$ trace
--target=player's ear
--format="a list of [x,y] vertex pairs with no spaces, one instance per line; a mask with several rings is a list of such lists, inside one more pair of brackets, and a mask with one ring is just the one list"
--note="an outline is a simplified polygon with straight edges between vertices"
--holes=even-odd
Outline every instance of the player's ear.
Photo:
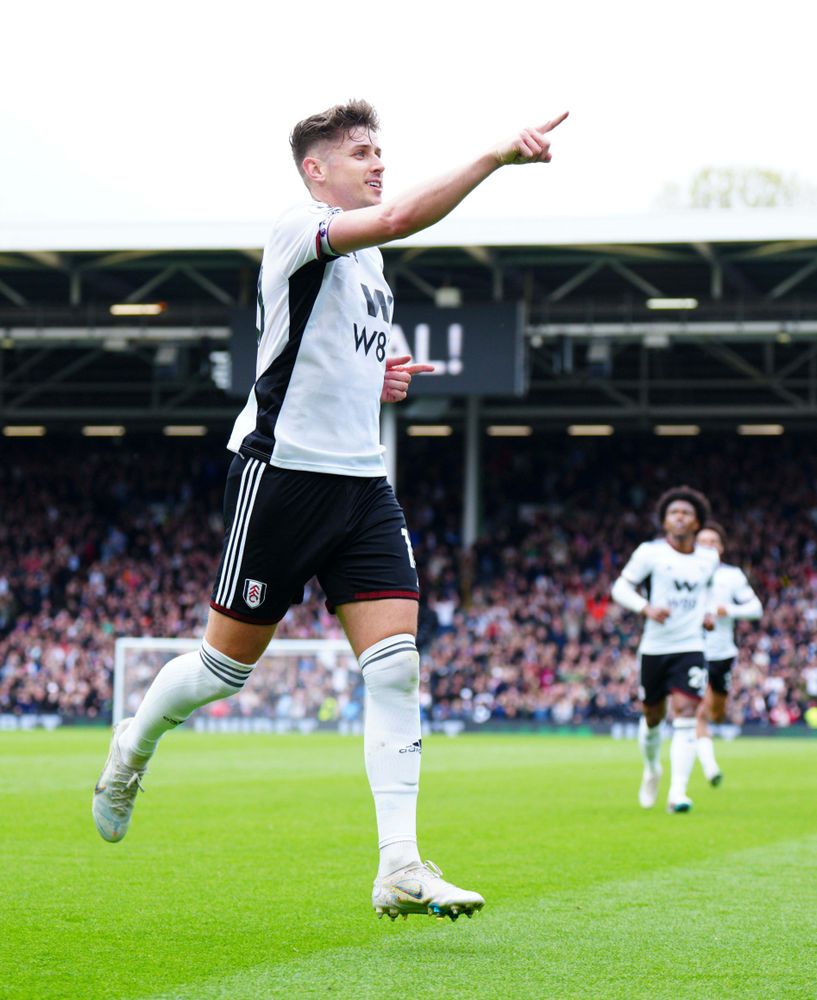
[[317,157],[309,156],[302,161],[302,168],[305,179],[307,183],[314,182],[321,182],[325,177],[325,171],[323,161]]

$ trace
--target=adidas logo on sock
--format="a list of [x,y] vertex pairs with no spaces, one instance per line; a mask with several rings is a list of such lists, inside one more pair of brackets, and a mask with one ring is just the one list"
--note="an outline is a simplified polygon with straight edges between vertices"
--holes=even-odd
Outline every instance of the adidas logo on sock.
[[400,749],[399,752],[400,754],[409,753],[422,753],[422,739],[418,739],[418,740]]

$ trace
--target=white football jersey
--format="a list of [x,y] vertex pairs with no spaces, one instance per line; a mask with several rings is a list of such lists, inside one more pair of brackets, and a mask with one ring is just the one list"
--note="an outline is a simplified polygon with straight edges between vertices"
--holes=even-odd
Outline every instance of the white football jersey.
[[684,554],[677,551],[664,538],[640,544],[622,571],[621,576],[634,586],[645,584],[651,606],[669,608],[670,615],[663,624],[646,619],[638,652],[648,654],[661,654],[704,651],[702,622],[709,605],[709,587],[720,558],[715,550],[696,546],[692,553]]
[[705,633],[705,650],[707,659],[712,661],[730,659],[736,656],[738,651],[734,639],[734,623],[736,618],[759,618],[762,613],[762,605],[743,572],[739,567],[721,563],[714,574],[710,598],[710,609],[714,615],[717,607],[724,607],[727,611],[727,617],[715,617],[716,626],[713,631]]
[[330,246],[331,218],[342,210],[314,201],[293,206],[277,220],[263,254],[258,286],[258,348],[256,380],[230,437],[228,449],[282,468],[367,477],[385,476],[383,449],[380,443],[380,399],[391,327],[393,297],[383,275],[382,254],[373,247],[338,257]]

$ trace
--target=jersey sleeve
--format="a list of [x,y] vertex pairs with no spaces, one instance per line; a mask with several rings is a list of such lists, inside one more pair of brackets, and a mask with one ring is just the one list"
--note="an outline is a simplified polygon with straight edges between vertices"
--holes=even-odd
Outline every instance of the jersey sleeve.
[[707,566],[708,577],[706,583],[707,588],[712,588],[714,575],[720,564],[720,558],[717,550],[700,547],[696,547],[696,552],[700,552],[706,562]]
[[654,569],[653,546],[649,543],[642,543],[637,548],[621,571],[621,575],[625,580],[634,585],[639,585],[650,576]]
[[295,205],[278,218],[274,226],[269,247],[274,253],[278,266],[287,279],[305,265],[316,260],[329,260],[337,257],[329,241],[329,229],[332,218],[343,210],[316,202]]
[[762,613],[762,605],[742,570],[737,567],[734,578],[734,584],[730,596],[730,603],[727,609],[731,617],[753,619],[761,617]]

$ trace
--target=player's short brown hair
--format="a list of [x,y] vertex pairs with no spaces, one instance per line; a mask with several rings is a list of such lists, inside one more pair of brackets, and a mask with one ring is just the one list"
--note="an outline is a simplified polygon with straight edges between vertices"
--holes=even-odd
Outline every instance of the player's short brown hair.
[[365,100],[353,99],[346,103],[333,106],[320,113],[311,116],[297,123],[293,129],[289,141],[295,163],[301,174],[303,160],[317,143],[328,140],[336,140],[340,142],[354,130],[361,128],[370,133],[379,131],[379,120],[375,109]]
[[702,526],[702,530],[710,530],[717,534],[723,547],[726,548],[727,539],[725,530],[720,523],[709,518]]
[[710,517],[711,510],[709,502],[703,493],[687,485],[681,485],[667,490],[658,500],[656,510],[659,522],[663,526],[667,509],[674,501],[685,501],[693,506],[699,525],[703,526]]

